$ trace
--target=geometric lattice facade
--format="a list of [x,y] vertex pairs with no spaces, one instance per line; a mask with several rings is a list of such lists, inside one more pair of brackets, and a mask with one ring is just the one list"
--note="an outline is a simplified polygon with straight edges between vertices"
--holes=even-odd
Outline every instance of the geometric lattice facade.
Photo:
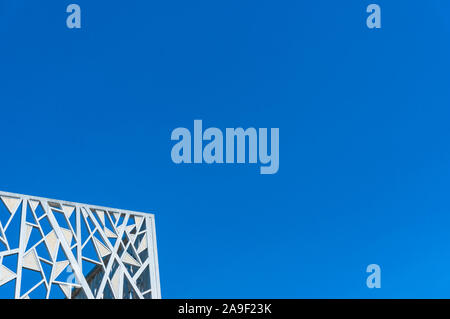
[[161,299],[156,241],[154,215],[37,197],[0,192],[0,298],[33,299],[64,298],[74,298],[157,299]]

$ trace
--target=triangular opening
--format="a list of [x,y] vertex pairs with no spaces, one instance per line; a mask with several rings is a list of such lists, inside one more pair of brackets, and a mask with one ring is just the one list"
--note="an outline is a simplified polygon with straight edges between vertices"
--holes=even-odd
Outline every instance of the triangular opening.
[[136,226],[137,231],[140,232],[143,224],[144,222],[144,218],[141,216],[135,216],[135,220]]
[[4,284],[0,286],[0,296],[2,296],[2,299],[14,299],[15,295],[15,293],[16,279],[13,279]]
[[59,246],[59,241],[56,235],[55,231],[52,231],[46,236],[45,241],[48,251],[50,254],[53,260],[56,258]]
[[108,248],[104,242],[96,237],[94,237],[94,241],[97,252],[99,257],[102,258],[111,254],[111,250]]
[[81,237],[82,243],[86,242],[90,235],[90,230],[88,229],[86,221],[84,217],[83,216],[81,223],[80,222],[81,233]]
[[30,270],[26,268],[22,268],[21,289],[21,293],[23,294],[27,293],[27,292],[41,281],[43,280],[43,278],[41,272]]
[[90,275],[94,268],[98,266],[98,265],[87,260],[83,259],[82,260],[82,271],[84,276],[87,277],[89,275]]
[[115,247],[117,239],[115,238],[109,238],[109,242],[110,242],[112,247]]
[[123,285],[123,299],[139,299],[139,297],[135,290],[131,284],[126,276],[124,276]]
[[133,246],[139,254],[142,250],[146,248],[146,238],[145,233],[140,233],[142,234],[137,235],[135,240]]
[[89,225],[89,227],[92,233],[96,228],[95,225],[92,221],[90,216],[88,216],[87,215],[86,220]]
[[21,199],[20,198],[5,196],[0,196],[1,199],[4,204],[10,213],[10,214],[14,214],[16,212],[21,201]]
[[27,251],[33,247],[35,245],[41,240],[42,240],[42,236],[38,229],[34,227],[30,226],[26,226],[31,228],[28,229],[29,232],[30,230],[30,234],[28,238],[28,242],[26,246],[26,251]]
[[104,289],[102,298],[105,299],[114,299],[114,295],[110,285],[109,282],[110,281],[107,281]]
[[35,213],[37,217],[37,218],[41,218],[45,213],[45,212],[42,207],[40,203],[39,206],[38,204],[35,210]]
[[124,216],[125,216],[124,214],[120,214],[119,218],[117,220],[116,225],[122,225],[124,220]]
[[44,241],[43,242],[39,244],[36,248],[36,251],[39,257],[46,259],[48,261],[52,261],[52,259],[50,256],[50,254],[46,245]]
[[116,212],[114,212],[108,211],[108,215],[110,216],[111,220],[114,224],[115,226],[117,223],[117,221],[119,217],[119,214]]
[[8,268],[10,270],[14,272],[16,272],[17,267],[18,255],[19,254],[12,254],[3,257],[2,264]]
[[106,213],[105,216],[105,227],[108,228],[114,233],[114,227],[111,221],[112,219],[111,215],[110,213]]
[[103,210],[95,209],[91,209],[91,211],[93,215],[96,219],[99,225],[103,227],[104,227],[105,223],[105,211]]
[[69,285],[60,284],[59,286],[61,290],[64,294],[66,299],[70,299],[71,297],[72,289],[73,288]]
[[54,280],[61,282],[69,282],[73,281],[72,278],[74,277],[72,267],[71,269],[69,261],[65,260],[66,261],[62,261],[56,262],[53,268],[53,274]]
[[53,230],[47,216],[43,218],[39,221],[39,225],[40,224],[42,230],[45,235],[49,233]]
[[60,247],[59,251],[58,249],[57,259],[55,260],[60,261],[64,261],[68,260],[67,256],[62,247]]
[[140,264],[140,259],[137,255],[135,251],[133,246],[131,245],[129,245],[127,251],[127,252],[134,260]]
[[50,281],[52,269],[53,268],[52,265],[51,265],[46,262],[42,260],[41,259],[41,263],[42,269],[44,273],[46,281],[48,284]]
[[150,288],[151,290],[149,266],[148,268],[147,266],[146,268],[141,274],[136,281],[136,284],[140,291],[144,292],[149,290]]
[[58,225],[62,228],[68,229],[69,227],[68,223],[64,214],[65,213],[55,212],[54,214],[55,218],[57,221]]
[[78,254],[77,245],[76,245],[71,249],[73,256],[74,256],[77,261],[78,259]]
[[69,247],[71,247],[74,236],[71,230],[70,229],[62,228],[61,227],[61,231],[65,240]]
[[93,242],[93,241],[92,237],[86,244],[82,251],[82,256],[93,260],[96,261],[100,262],[100,257],[97,253],[96,249]]
[[51,287],[49,298],[52,299],[66,299],[66,297],[64,293],[61,289],[59,285],[57,284],[52,284]]
[[39,223],[37,221],[33,214],[32,210],[29,207],[26,212],[26,222],[36,225]]
[[69,220],[72,216],[75,210],[75,207],[73,206],[62,205],[62,210],[63,208],[64,213]]
[[46,299],[47,293],[47,289],[44,283],[42,283],[31,292],[27,296],[31,299]]
[[1,241],[0,242],[0,252],[6,251],[8,250],[6,245]]
[[5,227],[8,221],[11,216],[11,214],[7,209],[5,205],[0,201],[0,225],[1,223],[2,227]]
[[76,227],[76,214],[74,213],[72,213],[69,219],[70,224],[71,224],[73,230],[74,228],[75,232],[77,228]]
[[19,213],[15,213],[8,227],[5,231],[5,234],[8,239],[8,242],[11,250],[19,247],[20,231],[21,218],[21,214]]

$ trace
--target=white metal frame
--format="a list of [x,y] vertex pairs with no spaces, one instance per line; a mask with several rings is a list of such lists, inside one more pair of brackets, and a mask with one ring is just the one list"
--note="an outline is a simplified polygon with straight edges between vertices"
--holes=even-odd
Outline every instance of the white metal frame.
[[[129,297],[123,292],[125,280],[133,292],[131,297],[157,299],[161,298],[154,214],[143,213],[31,196],[9,193],[0,191],[0,205],[4,205],[0,214],[10,214],[5,224],[0,223],[0,253],[0,287],[15,279],[15,292],[13,297],[17,299],[29,298],[38,287],[46,287],[46,298],[50,298],[50,291],[59,287],[67,298],[74,298],[74,291],[78,291],[77,295],[86,298],[104,298],[107,286],[109,295],[118,299]],[[22,286],[22,274],[24,268],[41,274],[42,280],[25,292]],[[13,218],[20,217],[20,232],[9,236],[19,236],[17,248],[12,246],[6,234]],[[84,262],[95,264],[98,271],[100,284],[92,286],[88,281],[86,269],[83,269]],[[17,269],[10,269],[2,263],[4,257],[17,255]],[[89,244],[94,247],[97,258],[83,256]],[[42,238],[30,245],[30,233],[37,230]],[[50,259],[40,256],[37,249],[41,245],[47,249]],[[74,274],[66,279],[59,279],[64,270]],[[45,273],[43,263],[51,267],[51,274]],[[42,228],[45,220],[52,226],[50,230]]]

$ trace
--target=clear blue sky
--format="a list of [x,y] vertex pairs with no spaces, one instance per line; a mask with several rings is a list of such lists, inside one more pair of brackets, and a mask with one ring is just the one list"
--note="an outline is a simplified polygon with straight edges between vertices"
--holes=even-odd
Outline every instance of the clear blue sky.
[[[450,297],[450,18],[450,3],[446,0],[238,1],[162,1],[60,0],[44,1],[0,0],[0,190],[154,213],[156,217],[162,292],[164,298],[217,297],[295,298],[326,297]],[[280,127],[280,169],[277,175],[259,175],[259,165],[176,166],[171,160],[171,130],[181,126],[191,128],[195,119],[202,119],[205,127]],[[365,26],[366,6],[374,1],[382,6],[382,30],[370,30]],[[82,30],[67,30],[65,7],[72,2],[80,4],[83,13]],[[382,270],[382,289],[370,290],[365,286],[367,264],[378,263]]]

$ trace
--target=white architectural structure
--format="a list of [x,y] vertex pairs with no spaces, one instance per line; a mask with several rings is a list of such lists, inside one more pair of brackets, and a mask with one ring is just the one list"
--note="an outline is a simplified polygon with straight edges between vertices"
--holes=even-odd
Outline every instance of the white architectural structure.
[[0,298],[124,298],[161,298],[160,289],[154,215],[69,202],[16,194],[0,192]]

